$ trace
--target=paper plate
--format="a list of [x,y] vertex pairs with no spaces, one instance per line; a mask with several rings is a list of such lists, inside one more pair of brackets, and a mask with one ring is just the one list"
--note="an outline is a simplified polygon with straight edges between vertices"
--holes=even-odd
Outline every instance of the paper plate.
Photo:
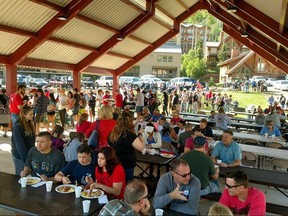
[[167,158],[173,158],[175,156],[171,154],[160,153],[160,156]]
[[61,193],[67,194],[68,193],[74,193],[75,191],[75,185],[69,184],[63,184],[65,185],[60,185],[55,188],[56,192]]
[[[42,180],[38,177],[33,177],[29,176],[31,177],[27,177],[27,185],[33,185],[38,183]],[[19,179],[18,182],[19,183],[21,184],[21,179]]]
[[87,199],[95,199],[103,196],[104,195],[104,191],[97,189],[93,189],[92,194],[91,192],[91,196],[88,196],[88,194],[90,190],[86,190],[81,192],[81,197]]

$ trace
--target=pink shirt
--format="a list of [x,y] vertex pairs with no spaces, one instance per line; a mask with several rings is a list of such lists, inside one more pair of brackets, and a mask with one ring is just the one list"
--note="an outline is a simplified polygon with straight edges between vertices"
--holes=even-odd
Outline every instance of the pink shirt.
[[266,201],[265,196],[263,192],[255,188],[249,188],[248,191],[248,195],[245,201],[240,201],[237,196],[230,196],[227,188],[225,188],[223,192],[219,202],[224,205],[228,207],[231,210],[234,215],[241,215],[258,216],[262,216],[266,215]]

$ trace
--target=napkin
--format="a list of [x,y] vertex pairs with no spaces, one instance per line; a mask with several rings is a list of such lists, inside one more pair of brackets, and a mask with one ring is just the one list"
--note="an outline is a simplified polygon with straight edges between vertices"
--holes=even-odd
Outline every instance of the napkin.
[[39,187],[47,183],[44,181],[40,181],[39,183],[31,185],[31,186],[37,188],[35,187]]
[[108,203],[108,200],[107,195],[105,195],[103,196],[98,198],[99,205],[100,204],[104,204]]

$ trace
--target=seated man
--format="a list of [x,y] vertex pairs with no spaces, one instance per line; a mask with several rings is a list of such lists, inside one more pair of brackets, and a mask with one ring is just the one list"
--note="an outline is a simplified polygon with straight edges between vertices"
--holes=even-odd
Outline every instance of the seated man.
[[233,132],[229,130],[225,130],[223,133],[222,137],[222,141],[219,141],[216,145],[212,152],[211,156],[214,163],[216,164],[217,162],[216,158],[217,158],[222,161],[219,165],[221,167],[231,167],[240,166],[241,164],[242,155],[242,151],[240,147],[237,142],[233,141]]
[[208,140],[213,140],[214,138],[213,132],[210,126],[207,125],[207,120],[203,118],[203,119],[200,120],[200,124],[195,126],[193,130],[200,129],[200,130],[202,134],[202,136],[203,136]]
[[[186,139],[185,145],[184,152],[186,152],[190,151],[194,149],[194,139],[197,137],[201,137],[202,135],[202,134],[199,128],[197,129],[193,129],[192,132],[192,136]],[[208,154],[209,148],[208,142],[206,139],[206,142],[204,146],[205,151],[206,149],[206,154]]]
[[146,186],[143,182],[134,180],[130,182],[129,182],[126,187],[124,193],[124,200],[120,200],[116,199],[109,201],[102,209],[99,214],[100,216],[113,215],[139,215],[139,213],[143,214],[143,215],[147,214],[150,208],[150,204],[148,198],[148,190]]
[[181,133],[178,137],[177,143],[178,141],[177,149],[178,147],[178,153],[181,154],[185,151],[184,150],[186,140],[192,136],[192,124],[190,123],[186,123],[184,127],[185,127],[185,132]]
[[172,171],[168,172],[161,176],[160,180],[158,182],[156,190],[153,201],[153,208],[164,208],[168,206],[171,210],[189,215],[198,215],[198,210],[200,198],[200,191],[201,185],[199,179],[195,176],[191,174],[189,166],[185,160],[180,158],[172,160],[171,165]]
[[48,132],[40,132],[36,138],[36,147],[31,148],[28,153],[28,154],[23,171],[21,171],[20,176],[23,177],[27,176],[31,174],[32,176],[37,177],[37,174],[41,175],[41,179],[44,181],[50,180],[55,181],[54,176],[64,167],[65,163],[65,159],[63,153],[56,149],[52,148],[52,135]]
[[266,202],[264,193],[258,189],[254,188],[248,188],[248,178],[246,174],[240,171],[236,171],[227,175],[226,180],[226,187],[223,192],[219,202],[227,207],[231,210],[234,215],[249,215],[262,216],[266,215]]
[[201,190],[200,195],[206,195],[210,193],[213,193],[220,192],[218,185],[215,182],[211,181],[210,183],[210,178],[214,179],[214,180],[218,179],[219,175],[219,169],[218,167],[216,172],[212,159],[208,157],[205,150],[204,145],[206,142],[205,138],[201,137],[196,137],[194,140],[194,150],[188,152],[183,155],[182,157],[188,164],[190,168],[192,174],[194,175],[200,180],[201,184]]

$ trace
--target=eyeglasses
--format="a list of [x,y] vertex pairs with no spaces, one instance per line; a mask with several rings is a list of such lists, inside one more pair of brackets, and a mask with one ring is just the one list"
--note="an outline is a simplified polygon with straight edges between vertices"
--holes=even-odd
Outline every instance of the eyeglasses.
[[140,199],[139,198],[139,202],[138,200],[137,203],[140,202],[140,201],[145,199],[148,198],[149,194],[146,195],[146,196]]
[[268,126],[273,126],[273,124],[268,124]]
[[191,172],[190,172],[186,174],[180,174],[175,171],[174,171],[176,174],[184,178],[186,178],[186,177],[191,175]]
[[238,187],[242,185],[243,184],[231,186],[229,184],[225,183],[226,185],[229,189]]

